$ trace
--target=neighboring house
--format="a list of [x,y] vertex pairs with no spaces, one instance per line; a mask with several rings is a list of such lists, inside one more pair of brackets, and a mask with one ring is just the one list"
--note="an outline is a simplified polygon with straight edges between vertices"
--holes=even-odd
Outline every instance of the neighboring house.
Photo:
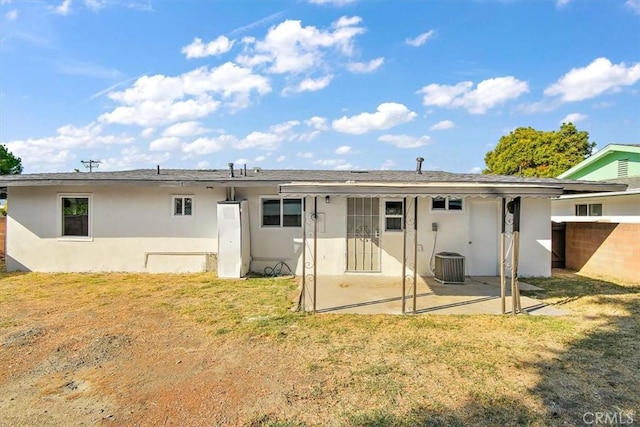
[[640,145],[610,144],[558,177],[563,179],[590,180],[628,185],[626,191],[594,193],[590,194],[564,195],[552,200],[553,244],[554,266],[565,267],[578,271],[620,278],[640,283],[640,191]]
[[624,190],[625,185],[546,179],[414,171],[347,171],[235,169],[226,170],[139,170],[112,172],[32,174],[0,177],[0,185],[7,186],[10,199],[7,227],[7,270],[63,272],[74,271],[187,272],[217,269],[225,277],[241,276],[248,270],[260,272],[283,261],[297,274],[305,273],[311,260],[320,275],[364,273],[401,277],[405,264],[416,269],[419,275],[432,275],[433,252],[455,252],[465,256],[465,275],[498,275],[503,203],[521,199],[520,275],[550,276],[551,260],[550,198],[567,192],[586,191],[596,192]]

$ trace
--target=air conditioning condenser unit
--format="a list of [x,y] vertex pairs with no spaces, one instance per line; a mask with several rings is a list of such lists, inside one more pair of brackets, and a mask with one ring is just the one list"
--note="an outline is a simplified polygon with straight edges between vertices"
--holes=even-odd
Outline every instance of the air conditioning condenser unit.
[[435,269],[434,274],[436,280],[444,284],[448,283],[459,284],[463,284],[465,280],[465,276],[464,257],[458,253],[450,252],[440,252],[435,255]]

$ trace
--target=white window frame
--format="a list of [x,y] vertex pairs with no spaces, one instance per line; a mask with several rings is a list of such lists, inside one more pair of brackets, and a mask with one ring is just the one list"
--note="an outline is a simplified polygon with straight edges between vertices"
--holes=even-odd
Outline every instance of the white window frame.
[[[77,241],[88,242],[93,241],[93,198],[91,193],[57,193],[57,230],[58,240],[65,241]],[[64,219],[63,210],[63,198],[84,198],[88,199],[88,223],[87,228],[88,236],[81,236],[63,235],[63,223]]]
[[[404,202],[402,199],[388,199],[384,201],[384,206],[383,204],[384,212],[384,228],[385,232],[400,232],[404,230],[405,224],[403,214],[405,211]],[[399,214],[387,214],[386,207],[388,202],[394,203],[401,202],[401,210],[403,213]],[[399,218],[401,222],[401,225],[399,229],[389,229],[387,226],[387,218]]]
[[[575,203],[574,206],[574,216],[579,217],[599,217],[604,216],[605,212],[605,204],[601,202],[594,203],[592,202],[587,202],[583,203]],[[593,206],[594,205],[600,205],[601,207],[601,215],[592,215],[591,212],[591,206]],[[586,215],[578,215],[577,210],[578,210],[578,206],[586,206]]]
[[[430,212],[443,212],[460,213],[465,212],[465,207],[466,203],[464,197],[455,197],[447,196],[445,197],[431,197],[430,202]],[[436,198],[441,198],[445,200],[445,207],[441,209],[433,209],[433,203]],[[450,209],[450,203],[451,199],[460,200],[461,202],[461,209]]]
[[[260,204],[260,227],[267,229],[294,229],[301,228],[304,220],[303,198],[291,197],[269,196],[259,196]],[[300,201],[301,210],[300,211],[300,226],[284,226],[284,200],[296,200]],[[263,208],[265,200],[278,200],[280,208],[280,219],[278,225],[264,225],[264,221]]]
[[[191,218],[195,217],[195,196],[187,194],[182,194],[178,195],[171,195],[171,205],[170,207],[171,211],[171,216],[175,218]],[[191,214],[187,215],[184,214],[184,199],[186,198],[191,199]],[[183,199],[182,210],[183,214],[175,214],[175,203],[176,199]]]

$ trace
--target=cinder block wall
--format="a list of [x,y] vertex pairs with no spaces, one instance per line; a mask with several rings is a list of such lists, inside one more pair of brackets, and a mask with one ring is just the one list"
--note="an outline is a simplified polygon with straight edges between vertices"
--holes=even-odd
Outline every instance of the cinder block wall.
[[566,267],[576,271],[620,278],[635,283],[640,283],[640,224],[596,223],[567,223],[566,232],[566,248],[565,259]]

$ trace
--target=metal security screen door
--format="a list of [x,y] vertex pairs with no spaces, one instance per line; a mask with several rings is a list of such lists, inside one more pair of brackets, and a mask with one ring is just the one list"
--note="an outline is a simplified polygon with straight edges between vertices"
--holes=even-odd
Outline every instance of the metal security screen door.
[[380,272],[380,218],[379,207],[380,203],[378,198],[347,198],[347,271],[358,272]]

